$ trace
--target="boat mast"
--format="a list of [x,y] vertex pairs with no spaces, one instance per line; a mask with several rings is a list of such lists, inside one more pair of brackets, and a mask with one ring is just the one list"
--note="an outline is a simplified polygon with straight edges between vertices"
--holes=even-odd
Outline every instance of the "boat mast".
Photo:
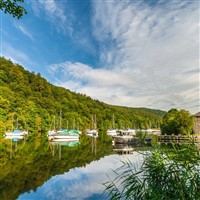
[[94,127],[93,128],[94,125],[93,114],[91,117],[91,131]]
[[61,131],[62,121],[61,123],[62,117],[62,110],[60,110],[60,129]]
[[149,126],[150,130],[152,126],[151,124],[151,121],[149,121]]
[[115,124],[114,113],[113,114],[113,129],[115,129]]
[[18,117],[17,115],[16,127],[17,130],[18,128]]
[[54,131],[55,129],[55,114],[54,116]]
[[14,112],[12,115],[12,132],[14,128],[13,126],[14,116]]
[[75,117],[73,120],[73,129],[75,129]]
[[94,129],[96,129],[96,113],[94,116]]

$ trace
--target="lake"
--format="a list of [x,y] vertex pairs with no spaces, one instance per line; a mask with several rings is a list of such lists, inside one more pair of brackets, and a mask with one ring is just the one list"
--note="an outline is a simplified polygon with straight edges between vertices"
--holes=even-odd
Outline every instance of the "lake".
[[95,200],[102,199],[102,194],[105,188],[104,183],[114,178],[115,174],[112,170],[115,170],[122,165],[122,161],[129,159],[130,160],[138,165],[141,163],[142,155],[135,150],[132,154],[120,155],[113,151],[112,140],[103,133],[99,138],[94,138],[83,135],[81,137],[79,143],[63,144],[65,143],[53,143],[49,142],[45,134],[38,133],[36,134],[29,135],[24,139],[16,141],[10,140],[1,140],[1,154],[0,191],[0,200],[10,200],[14,199],[23,200],[52,200],[56,199],[83,200]]

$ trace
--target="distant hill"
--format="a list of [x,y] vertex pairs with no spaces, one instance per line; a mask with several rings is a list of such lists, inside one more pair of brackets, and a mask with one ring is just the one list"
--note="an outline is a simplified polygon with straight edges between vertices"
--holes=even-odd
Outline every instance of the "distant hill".
[[53,120],[55,115],[57,130],[60,126],[59,116],[61,111],[62,127],[75,128],[82,130],[84,130],[91,127],[92,119],[91,121],[92,116],[96,115],[97,123],[97,128],[101,130],[105,130],[112,127],[113,113],[115,117],[115,128],[128,128],[126,127],[134,128],[148,128],[150,123],[152,127],[156,127],[160,122],[165,112],[160,110],[156,110],[145,108],[133,108],[109,105],[105,103],[93,99],[83,94],[71,92],[70,90],[52,85],[39,74],[25,70],[23,67],[17,64],[13,64],[11,61],[4,58],[0,58],[0,131],[3,132],[12,128],[13,123],[15,128],[17,123],[19,128],[23,129],[26,128],[30,131],[38,130],[45,131],[53,127]]

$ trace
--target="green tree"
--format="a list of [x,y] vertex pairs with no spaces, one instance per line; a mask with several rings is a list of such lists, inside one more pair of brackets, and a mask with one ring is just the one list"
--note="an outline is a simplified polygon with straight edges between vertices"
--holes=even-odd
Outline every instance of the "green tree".
[[194,123],[193,117],[188,111],[184,110],[171,109],[165,114],[163,118],[163,122],[161,126],[161,130],[162,134],[166,134],[170,135],[173,134],[177,135],[180,134],[185,135],[189,135],[191,134],[193,129]]
[[24,14],[28,14],[27,13],[26,9],[22,6],[19,5],[19,3],[23,3],[25,1],[23,0],[0,0],[0,10],[4,11],[4,13],[8,13],[12,15],[14,16],[12,17],[17,17],[19,20]]

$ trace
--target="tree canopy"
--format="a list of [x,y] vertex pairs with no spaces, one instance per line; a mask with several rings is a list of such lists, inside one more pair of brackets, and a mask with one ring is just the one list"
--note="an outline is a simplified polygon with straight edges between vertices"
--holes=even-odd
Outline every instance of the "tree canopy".
[[21,17],[25,14],[27,14],[27,12],[25,8],[23,6],[19,5],[19,3],[23,3],[25,1],[23,0],[0,0],[0,10],[4,11],[4,13],[8,13],[12,15],[13,17],[17,17],[18,19],[23,18]]
[[180,134],[185,135],[189,135],[191,134],[193,130],[194,122],[193,117],[188,111],[184,110],[171,109],[164,115],[161,127],[161,130],[162,134],[166,134],[171,135],[173,134],[176,135]]
[[27,71],[21,66],[3,58],[0,58],[0,125],[0,132],[4,132],[11,129],[16,126],[17,118],[18,120],[18,129],[24,129],[28,128],[29,131],[39,130],[44,131],[48,130],[53,127],[52,122],[55,115],[56,121],[56,128],[59,129],[59,122],[60,110],[62,113],[62,128],[74,128],[83,130],[91,128],[91,119],[92,115],[96,115],[97,123],[97,128],[100,130],[105,130],[112,127],[113,113],[115,116],[114,128],[142,128],[144,129],[150,126],[156,128],[161,122],[162,118],[165,113],[164,111],[156,110],[145,108],[131,108],[119,106],[114,106],[92,99],[84,94],[75,93],[70,91],[70,90],[52,85],[39,74]]

